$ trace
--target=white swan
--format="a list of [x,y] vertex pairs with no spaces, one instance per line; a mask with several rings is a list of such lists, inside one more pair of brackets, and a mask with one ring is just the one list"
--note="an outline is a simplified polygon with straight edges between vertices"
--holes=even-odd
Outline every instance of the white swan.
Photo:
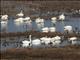
[[48,27],[44,27],[43,29],[42,27],[42,32],[44,32],[48,33],[49,32],[49,28]]
[[36,39],[32,40],[31,38],[31,35],[29,35],[30,37],[30,38],[29,38],[32,46],[40,46],[41,44],[41,40],[40,39]]
[[56,45],[55,41],[55,37],[52,37],[51,40],[52,46],[55,46]]
[[56,28],[55,27],[51,27],[47,28],[49,27],[44,27],[43,29],[42,27],[42,32],[47,32],[45,33],[50,32],[56,32]]
[[49,31],[52,32],[56,32],[56,28],[54,27],[49,27]]
[[41,21],[40,18],[38,18],[34,21],[38,24],[40,24]]
[[8,20],[8,15],[1,15],[1,20]]
[[52,17],[51,20],[52,23],[56,23],[57,18],[56,17]]
[[23,43],[22,46],[23,47],[29,47],[30,45],[30,41],[25,40],[21,42]]
[[31,35],[29,35],[29,41],[22,41],[23,44],[21,45],[24,47],[34,46],[37,47],[35,46],[40,46],[41,44],[41,40],[40,39],[36,39],[32,40],[31,37]]
[[41,39],[40,37],[41,43],[45,43],[45,45],[49,45],[50,41],[51,43],[51,38],[46,37],[42,37]]
[[60,36],[56,36],[55,39],[56,40],[60,40],[62,38]]
[[22,41],[22,47],[30,47],[31,45],[31,35],[29,35],[29,41],[27,40]]
[[70,40],[72,44],[73,45],[77,44],[77,37],[72,37],[68,38],[69,42]]
[[32,40],[32,45],[35,46],[40,46],[41,44],[41,43],[40,39],[36,39]]
[[52,37],[51,40],[53,46],[59,46],[61,42],[61,37],[59,36],[54,36],[56,37]]
[[22,9],[21,12],[16,15],[16,16],[23,17],[24,15]]
[[20,18],[15,19],[14,21],[16,25],[21,25],[19,24],[23,23],[23,18],[20,17]]
[[39,18],[38,17],[35,21],[38,27],[44,27],[44,19]]
[[30,17],[25,17],[23,21],[25,22],[23,23],[27,23],[30,24],[32,22]]
[[66,26],[64,26],[64,31],[72,32],[73,28],[72,30],[72,26],[68,25]]
[[61,37],[57,36],[55,38],[55,42],[58,46],[61,42]]
[[65,16],[66,15],[62,14],[59,16],[59,20],[65,20]]

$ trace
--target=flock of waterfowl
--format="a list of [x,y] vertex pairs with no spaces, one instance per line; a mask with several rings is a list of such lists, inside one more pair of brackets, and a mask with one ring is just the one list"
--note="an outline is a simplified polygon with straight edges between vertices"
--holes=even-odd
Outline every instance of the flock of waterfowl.
[[[42,32],[56,32],[56,27],[55,26],[57,21],[62,21],[62,23],[64,27],[64,31],[72,32],[73,28],[72,26],[68,25],[65,26],[64,22],[65,18],[65,16],[63,12],[62,14],[56,17],[52,17],[51,20],[51,24],[52,22],[53,27],[44,27],[44,20],[46,20],[39,17],[35,19],[35,22],[38,28],[41,28]],[[30,17],[26,16],[28,17],[24,17],[23,11],[21,10],[22,11],[15,16],[18,16],[18,18],[14,20],[14,24],[17,26],[21,25],[23,23],[24,24],[28,24],[26,25],[31,26],[32,25],[32,21]],[[1,19],[0,24],[1,22],[1,28],[7,28],[8,19],[8,15],[1,15]]]
[[[37,47],[39,47],[43,45],[46,47],[60,47],[63,43],[65,40],[61,40],[63,39],[59,36],[51,37],[47,37],[47,36],[39,38],[33,39],[32,40],[31,35],[29,35],[29,40],[23,40],[22,43],[22,47],[34,47],[32,46]],[[67,43],[68,41],[67,46],[70,42],[71,45],[80,45],[80,39],[79,41],[77,37],[70,37],[69,39],[68,37]],[[64,45],[65,45],[65,44],[64,43]]]
[[[66,25],[65,27],[64,23],[65,17],[64,13],[63,13],[57,17],[53,17],[51,18],[51,22],[53,25],[53,27],[44,27],[44,19],[43,19],[39,17],[35,19],[35,20],[37,27],[41,27],[42,32],[46,33],[51,32],[57,32],[56,29],[55,25],[57,21],[62,21],[62,23],[64,27],[64,31],[67,31],[67,33],[73,33],[73,27],[70,25]],[[28,47],[37,46],[41,46],[43,43],[45,45],[58,46],[61,44],[62,40],[60,36],[56,36],[51,38],[52,37],[46,37],[48,36],[44,37],[40,37],[42,38],[32,40],[31,37],[31,35],[29,35],[29,40],[26,40],[22,41],[22,47]],[[20,13],[15,16],[18,16],[18,18],[14,20],[15,24],[16,25],[20,25],[21,23],[25,23],[29,25],[32,25],[31,22],[32,24],[32,21],[30,17],[24,17],[24,15],[22,11]],[[69,42],[70,40],[71,42],[71,44],[76,45],[74,44],[79,44],[80,46],[80,39],[78,37],[75,36],[67,38]],[[3,27],[7,26],[8,20],[8,15],[1,15],[1,21],[0,22],[2,27]]]

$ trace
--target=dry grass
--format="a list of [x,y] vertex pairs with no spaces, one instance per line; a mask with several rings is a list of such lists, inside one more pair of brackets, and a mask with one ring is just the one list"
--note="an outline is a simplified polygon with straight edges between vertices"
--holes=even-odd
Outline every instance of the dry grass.
[[16,37],[25,36],[29,36],[31,33],[32,37],[38,37],[39,38],[45,36],[53,37],[57,35],[61,36],[65,36],[65,38],[70,37],[77,36],[75,37],[80,37],[80,34],[72,33],[64,35],[66,33],[54,32],[50,32],[46,33],[34,31],[29,31],[31,32],[10,32],[6,33],[4,32],[1,33],[0,31],[0,36],[3,38],[10,37],[14,37],[18,36]]
[[79,60],[80,58],[80,47],[76,46],[67,46],[69,47],[61,48],[43,48],[39,49],[35,48],[34,49],[26,48],[14,49],[10,49],[0,53],[1,57],[1,59],[12,60]]
[[[61,1],[36,1],[38,0],[34,1],[22,1],[24,0],[20,1],[8,1],[4,0],[6,1],[1,1],[1,10],[0,8],[1,13],[0,14],[7,14],[11,16],[15,16],[19,11],[20,9],[17,8],[22,8],[24,11],[25,15],[27,15],[33,17],[32,14],[33,13],[30,9],[28,12],[28,8],[35,8],[36,10],[44,11],[48,11],[61,10],[67,10],[67,11],[71,9],[80,9],[80,1],[63,1],[65,0]],[[37,9],[37,8],[38,8],[39,9]]]

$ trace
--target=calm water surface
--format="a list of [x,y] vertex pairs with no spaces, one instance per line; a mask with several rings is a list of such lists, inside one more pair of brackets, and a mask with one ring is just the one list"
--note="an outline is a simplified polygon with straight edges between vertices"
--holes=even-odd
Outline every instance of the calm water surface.
[[[36,24],[35,21],[32,21],[32,25],[28,25],[25,23],[23,23],[18,26],[15,25],[14,20],[15,19],[10,18],[8,22],[7,28],[7,32],[21,32],[28,31],[33,29],[39,31],[41,31],[41,28],[39,29]],[[66,18],[65,22],[64,20],[64,25],[69,25],[73,26],[74,31],[76,26],[77,28],[78,26],[78,30],[80,30],[80,18]],[[57,31],[62,32],[63,32],[63,25],[61,21],[57,21],[56,26]],[[44,27],[51,27],[52,25],[51,20],[45,20],[44,25]],[[1,29],[3,29],[2,26]]]

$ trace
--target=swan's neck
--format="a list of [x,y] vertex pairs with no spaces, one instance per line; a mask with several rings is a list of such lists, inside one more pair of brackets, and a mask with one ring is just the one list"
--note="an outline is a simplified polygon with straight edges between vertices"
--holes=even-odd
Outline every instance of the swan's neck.
[[31,35],[29,35],[29,38],[31,44]]
[[30,36],[29,34],[30,46],[32,46],[31,34]]

